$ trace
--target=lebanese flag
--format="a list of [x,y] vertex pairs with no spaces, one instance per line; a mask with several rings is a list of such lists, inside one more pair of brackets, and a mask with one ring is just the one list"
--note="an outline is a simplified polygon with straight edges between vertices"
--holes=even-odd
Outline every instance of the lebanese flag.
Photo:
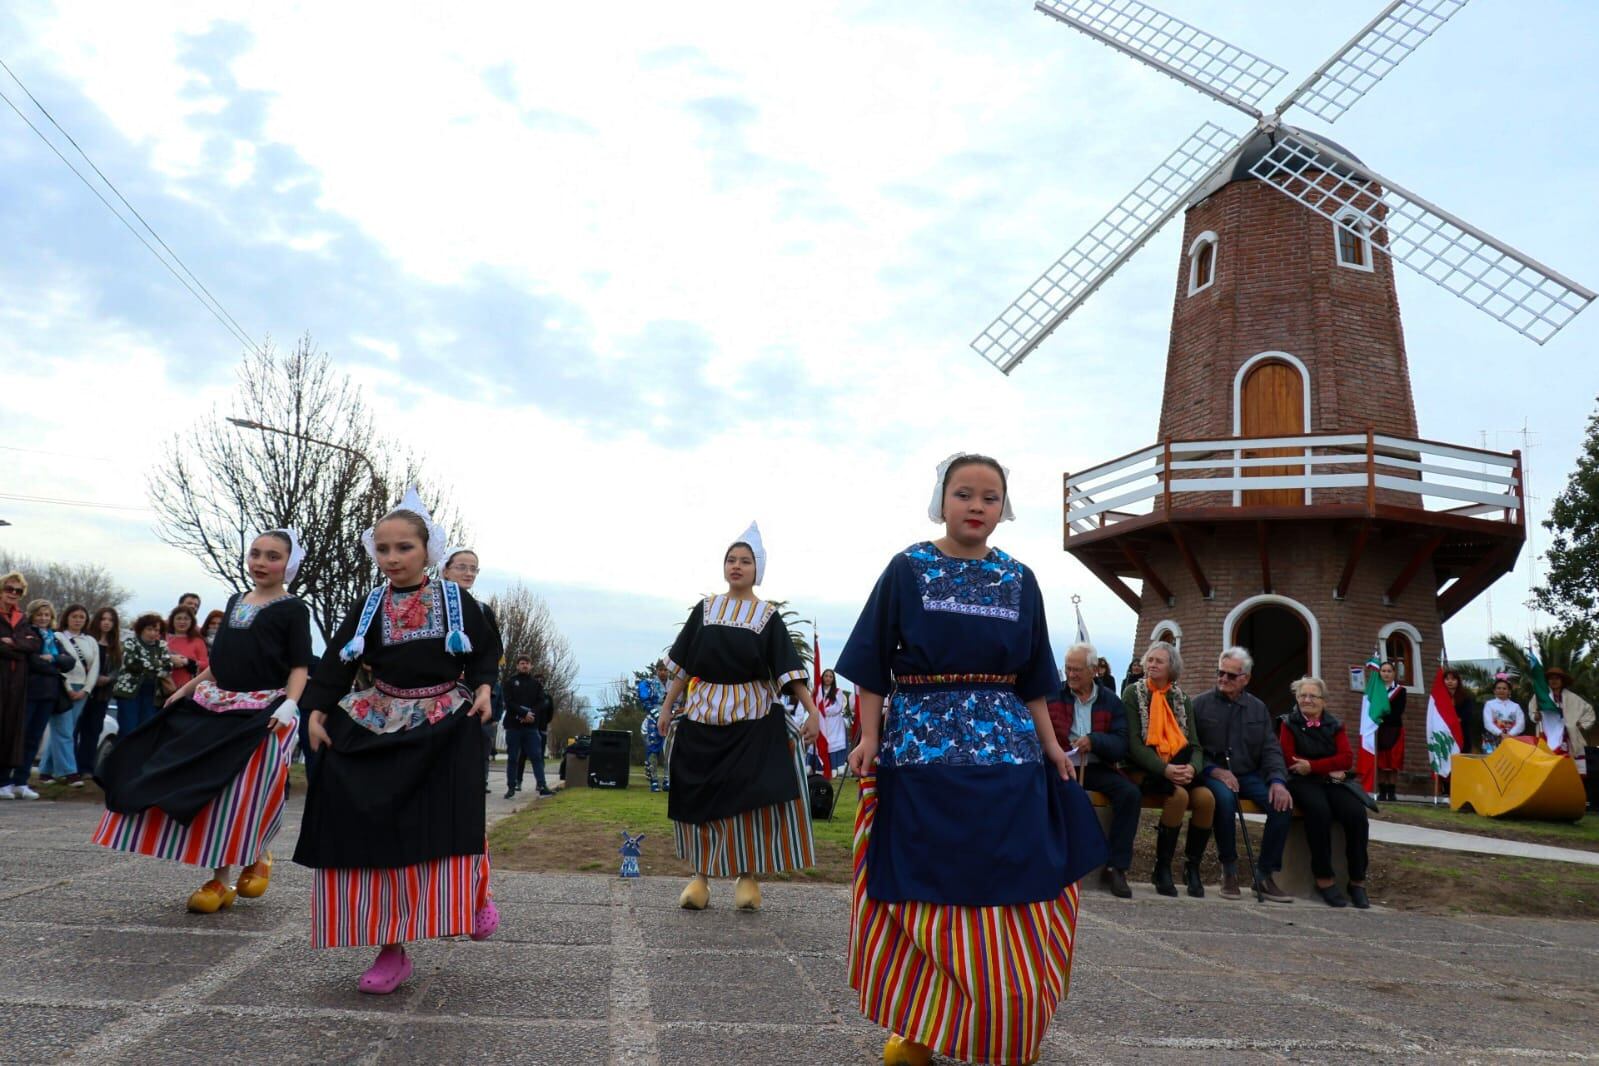
[[1454,709],[1453,700],[1444,681],[1444,668],[1440,665],[1435,676],[1428,704],[1426,733],[1429,756],[1433,773],[1441,778],[1450,776],[1452,758],[1461,751],[1463,740],[1462,730]]
[[[823,671],[819,635],[813,626],[813,699],[819,709],[823,693],[823,687],[821,679]],[[832,778],[831,756],[825,730],[819,730],[815,745],[824,776]]]
[[813,627],[813,699],[819,703],[822,697],[823,687],[821,679],[823,672],[822,660],[818,634]]
[[1387,690],[1380,673],[1381,662],[1375,654],[1366,662],[1366,680],[1361,712],[1361,747],[1357,757],[1357,771],[1361,778],[1363,786],[1368,793],[1376,791],[1376,733],[1381,720],[1388,712],[1390,707]]

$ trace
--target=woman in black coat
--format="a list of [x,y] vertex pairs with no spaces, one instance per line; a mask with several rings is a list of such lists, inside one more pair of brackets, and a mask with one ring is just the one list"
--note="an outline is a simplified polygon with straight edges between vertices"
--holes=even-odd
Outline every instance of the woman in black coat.
[[1449,668],[1444,674],[1444,680],[1453,700],[1454,709],[1462,730],[1463,740],[1463,754],[1475,753],[1481,750],[1483,722],[1480,706],[1469,688],[1464,684],[1458,671]]

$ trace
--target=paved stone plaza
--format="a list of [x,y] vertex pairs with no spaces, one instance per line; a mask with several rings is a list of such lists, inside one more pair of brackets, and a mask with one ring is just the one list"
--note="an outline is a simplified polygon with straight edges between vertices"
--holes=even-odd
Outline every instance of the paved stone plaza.
[[[0,806],[0,1055],[14,1063],[530,1063],[544,1066],[864,1064],[879,1060],[881,1035],[858,1016],[845,974],[846,893],[838,887],[768,886],[762,914],[735,914],[724,882],[704,914],[675,910],[676,881],[496,872],[494,883],[504,922],[492,942],[434,941],[415,948],[416,976],[391,998],[362,997],[353,983],[370,958],[366,950],[313,951],[307,944],[307,872],[283,860],[268,895],[212,918],[187,915],[182,902],[202,878],[174,864],[113,854],[86,842],[98,810],[88,803],[12,802]],[[1393,912],[1160,899],[1144,886],[1130,904],[1091,891],[1086,898],[1072,990],[1046,1044],[1044,1062],[1474,1062],[1599,1058],[1599,923],[1418,917]],[[289,851],[299,809],[297,796],[279,850]]]

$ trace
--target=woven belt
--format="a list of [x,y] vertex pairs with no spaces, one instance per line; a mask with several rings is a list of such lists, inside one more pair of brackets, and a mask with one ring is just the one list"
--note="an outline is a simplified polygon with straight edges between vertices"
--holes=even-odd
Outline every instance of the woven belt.
[[459,681],[450,681],[418,688],[401,688],[388,685],[380,680],[374,679],[374,687],[380,692],[391,697],[403,699],[415,699],[435,697],[451,692],[459,685]]
[[901,686],[956,685],[1014,685],[1018,679],[1016,674],[1006,674],[955,673],[951,674],[917,675],[896,675],[895,682]]

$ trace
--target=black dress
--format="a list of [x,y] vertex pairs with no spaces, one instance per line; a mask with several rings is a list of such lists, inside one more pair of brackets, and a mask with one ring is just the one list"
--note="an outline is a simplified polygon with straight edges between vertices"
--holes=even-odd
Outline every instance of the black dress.
[[295,739],[293,729],[272,729],[271,715],[286,697],[285,688],[293,669],[311,666],[310,613],[303,601],[287,595],[258,606],[245,603],[237,593],[229,601],[223,626],[217,635],[210,665],[212,679],[200,682],[191,696],[164,708],[116,744],[97,770],[96,780],[104,790],[107,812],[92,839],[107,847],[209,867],[250,864],[260,858],[277,832]]
[[[364,601],[354,603],[313,674],[303,702],[307,710],[325,712],[330,743],[321,749],[309,782],[306,808],[294,861],[317,870],[312,889],[312,943],[316,947],[378,945],[473,933],[476,915],[489,900],[482,765],[485,740],[479,721],[467,712],[477,686],[492,683],[501,653],[498,636],[474,598],[460,589],[461,621],[472,650],[460,655],[448,652],[444,581],[426,581],[421,586],[385,589],[379,613],[364,636],[364,649],[355,661],[345,662],[339,654],[355,636]],[[359,668],[370,669],[373,687],[351,692]]]
[[675,679],[693,679],[682,714],[673,730],[668,753],[668,815],[673,821],[677,854],[690,862],[696,873],[723,877],[736,873],[764,874],[808,867],[814,863],[814,837],[805,795],[805,772],[793,732],[778,698],[784,686],[808,677],[779,612],[769,603],[720,595],[707,598],[691,610],[665,662]]
[[[314,670],[302,701],[303,710],[325,712],[331,745],[322,748],[312,777],[295,862],[317,868],[398,867],[450,856],[482,854],[484,845],[483,734],[467,713],[476,686],[493,683],[500,654],[498,635],[471,594],[461,590],[462,622],[473,651],[461,656],[445,650],[446,616],[438,581],[421,586],[389,589],[364,639],[365,649],[356,661],[344,662],[339,653],[354,638],[364,601],[355,602]],[[419,595],[427,602],[415,623],[394,616],[389,607]],[[374,687],[353,693],[350,688],[362,666],[370,670]]]

